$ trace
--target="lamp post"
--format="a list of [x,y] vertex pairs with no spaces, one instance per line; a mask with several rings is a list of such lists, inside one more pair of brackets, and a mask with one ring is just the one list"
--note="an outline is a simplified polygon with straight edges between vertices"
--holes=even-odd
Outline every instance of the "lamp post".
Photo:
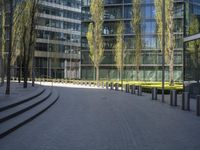
[[165,100],[164,92],[165,82],[165,22],[166,24],[165,15],[165,0],[162,0],[162,101],[164,104]]

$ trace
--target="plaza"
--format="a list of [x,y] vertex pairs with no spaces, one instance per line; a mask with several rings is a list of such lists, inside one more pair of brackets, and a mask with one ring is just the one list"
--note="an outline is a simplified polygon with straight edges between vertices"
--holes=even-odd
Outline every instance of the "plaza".
[[[161,103],[160,98],[156,101],[152,101],[149,94],[145,94],[141,96],[134,95],[119,91],[108,90],[96,87],[93,87],[69,84],[55,83],[54,87],[60,94],[59,100],[49,109],[38,117],[0,140],[1,149],[4,150],[20,149],[41,150],[64,150],[68,149],[73,150],[94,150],[113,150],[117,149],[122,150],[153,150],[157,149],[164,150],[198,150],[200,146],[199,143],[200,134],[199,130],[200,122],[199,118],[195,116],[194,111],[189,112],[183,111],[178,107],[172,107],[167,103]],[[51,84],[46,83],[42,83],[47,86]]]
[[127,150],[200,150],[200,117],[200,10],[200,0],[73,0],[0,0],[0,126],[0,150]]

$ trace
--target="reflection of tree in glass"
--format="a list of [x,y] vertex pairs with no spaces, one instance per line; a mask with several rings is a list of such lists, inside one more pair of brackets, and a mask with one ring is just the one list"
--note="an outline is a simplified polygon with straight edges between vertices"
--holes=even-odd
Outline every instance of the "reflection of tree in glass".
[[[196,40],[189,42],[189,43],[188,47],[189,45],[188,52],[190,53],[190,57],[194,67],[195,76],[195,80],[199,81],[199,77],[200,78],[198,74],[199,74],[199,70],[198,72],[199,66],[199,61],[198,63],[200,48],[200,40]],[[191,20],[189,28],[189,34],[192,35],[198,33],[199,31],[200,26],[198,18],[196,16],[193,16],[192,15]]]
[[[165,46],[166,44],[165,51],[165,59],[167,63],[169,66],[169,83],[171,86],[174,85],[174,49],[175,45],[174,30],[174,16],[173,12],[174,8],[174,0],[166,0],[165,3],[165,17],[166,21],[165,28]],[[162,0],[154,0],[155,4],[156,14],[157,30],[158,37],[161,45],[163,44],[162,41],[162,33],[163,29],[162,16],[163,8]]]

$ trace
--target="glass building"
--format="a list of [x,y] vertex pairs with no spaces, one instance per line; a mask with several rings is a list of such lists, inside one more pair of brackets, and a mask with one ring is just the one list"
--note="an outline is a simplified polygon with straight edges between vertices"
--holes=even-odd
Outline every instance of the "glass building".
[[[134,62],[134,53],[135,49],[134,42],[134,37],[135,35],[131,26],[132,8],[132,0],[104,0],[105,4],[104,6],[105,10],[104,18],[104,22],[102,34],[104,39],[104,47],[105,49],[104,58],[100,66],[100,79],[109,80],[116,80],[118,76],[117,70],[114,59],[114,46],[116,38],[116,25],[120,20],[124,22],[125,26],[125,30],[124,37],[126,48],[126,53],[124,61],[124,80],[136,80],[136,66]],[[162,64],[162,54],[161,49],[157,35],[154,0],[143,0],[141,6],[142,12],[142,21],[141,25],[142,31],[142,53],[140,71],[140,80],[149,81],[160,81],[162,76],[161,66]],[[184,4],[183,0],[176,0],[174,8],[174,36],[175,40],[174,67],[174,75],[175,81],[182,81],[183,77],[182,73],[183,71],[183,40]],[[89,50],[86,35],[91,18],[89,10],[90,0],[82,0],[82,19],[81,26],[82,30],[81,37],[81,79],[93,79],[93,66],[90,59],[89,54]],[[168,79],[169,74],[168,67],[166,67],[166,79]]]
[[35,56],[36,74],[37,77],[47,76],[50,77],[57,78],[80,79],[80,50],[81,20],[81,0],[40,0],[39,11],[38,23],[36,27],[37,31],[37,40]]
[[[186,87],[190,87],[190,93],[192,90],[193,95],[200,94],[200,85],[194,83],[199,83],[200,79],[200,1],[198,0],[186,0],[185,7],[185,32],[184,45],[185,49],[184,54],[185,57],[184,62],[184,79]],[[188,86],[188,85],[192,85],[193,86]]]

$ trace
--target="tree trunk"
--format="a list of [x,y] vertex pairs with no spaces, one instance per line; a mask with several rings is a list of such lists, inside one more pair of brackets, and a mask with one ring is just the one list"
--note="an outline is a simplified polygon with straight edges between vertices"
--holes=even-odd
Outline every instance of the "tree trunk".
[[2,8],[1,12],[2,16],[1,15],[2,21],[1,19],[2,24],[2,28],[1,39],[1,46],[0,59],[1,63],[0,61],[1,67],[1,85],[4,85],[5,71],[6,66],[5,65],[5,60],[6,44],[6,23],[5,25],[6,21],[6,9],[5,0],[2,0]]
[[30,30],[29,35],[30,33],[28,44],[28,55],[27,60],[25,65],[26,67],[25,66],[26,73],[25,71],[26,75],[26,79],[28,76],[29,64],[31,60],[32,57],[34,57],[33,54],[34,56],[34,51],[33,47],[34,41],[33,36],[35,28],[35,21],[36,5],[36,0],[33,0],[33,2],[32,7],[30,11],[31,11],[31,19]]
[[170,77],[169,82],[170,86],[174,86],[174,33],[173,29],[174,31],[173,20],[173,4],[171,4],[170,9],[171,10],[169,15],[170,15],[168,23],[169,23],[169,67]]
[[4,84],[5,72],[5,64],[3,58],[3,57],[0,58],[1,64],[1,86],[5,85]]
[[136,68],[136,80],[139,81],[139,74],[140,68],[139,70],[139,65],[137,65]]
[[13,0],[11,0],[9,1],[10,7],[10,13],[9,24],[10,24],[9,31],[9,45],[8,45],[9,47],[7,61],[7,81],[6,90],[5,94],[8,95],[10,95],[10,84],[11,72],[10,74],[11,70],[11,55],[12,49],[11,51],[12,47],[12,35],[13,19]]
[[21,66],[19,64],[18,73],[18,83],[21,83]]
[[27,61],[25,63],[25,68],[24,66],[25,70],[24,75],[25,75],[24,80],[24,88],[27,88],[28,82],[27,84],[28,80],[29,72],[29,66],[30,58],[31,57],[27,56]]
[[170,38],[169,36],[170,40],[169,38],[170,42],[169,53],[169,75],[170,73],[169,84],[170,86],[174,86],[174,56],[173,41],[173,33],[170,33]]
[[120,76],[121,88],[122,92],[123,90],[123,74],[122,76],[123,72],[123,67],[121,67],[120,70]]
[[27,75],[26,66],[26,61],[27,57],[26,50],[26,30],[25,28],[23,35],[23,42],[24,52],[23,56],[24,54],[23,61],[23,76],[24,82],[23,87],[26,88],[27,88],[27,77],[26,73]]
[[18,83],[21,83],[22,69],[22,59],[21,61],[22,57],[20,56],[19,64],[19,68],[18,79]]
[[20,76],[20,58],[17,58],[17,73],[18,83],[20,83],[20,78],[19,80]]
[[119,74],[118,72],[119,78],[118,78],[120,82],[122,79],[122,68],[120,68],[119,72],[118,70]]
[[169,82],[170,86],[174,86],[174,63],[173,50],[172,51],[172,55],[171,53],[172,57],[171,55],[169,66],[170,78]]
[[32,87],[36,86],[35,85],[35,67],[34,54],[32,60],[33,61],[32,66],[33,64],[32,69]]
[[25,66],[24,69],[24,83],[23,87],[26,88],[27,88],[28,74],[28,70],[26,66],[26,64],[23,66]]
[[96,69],[96,81],[99,81],[99,66],[97,66]]

